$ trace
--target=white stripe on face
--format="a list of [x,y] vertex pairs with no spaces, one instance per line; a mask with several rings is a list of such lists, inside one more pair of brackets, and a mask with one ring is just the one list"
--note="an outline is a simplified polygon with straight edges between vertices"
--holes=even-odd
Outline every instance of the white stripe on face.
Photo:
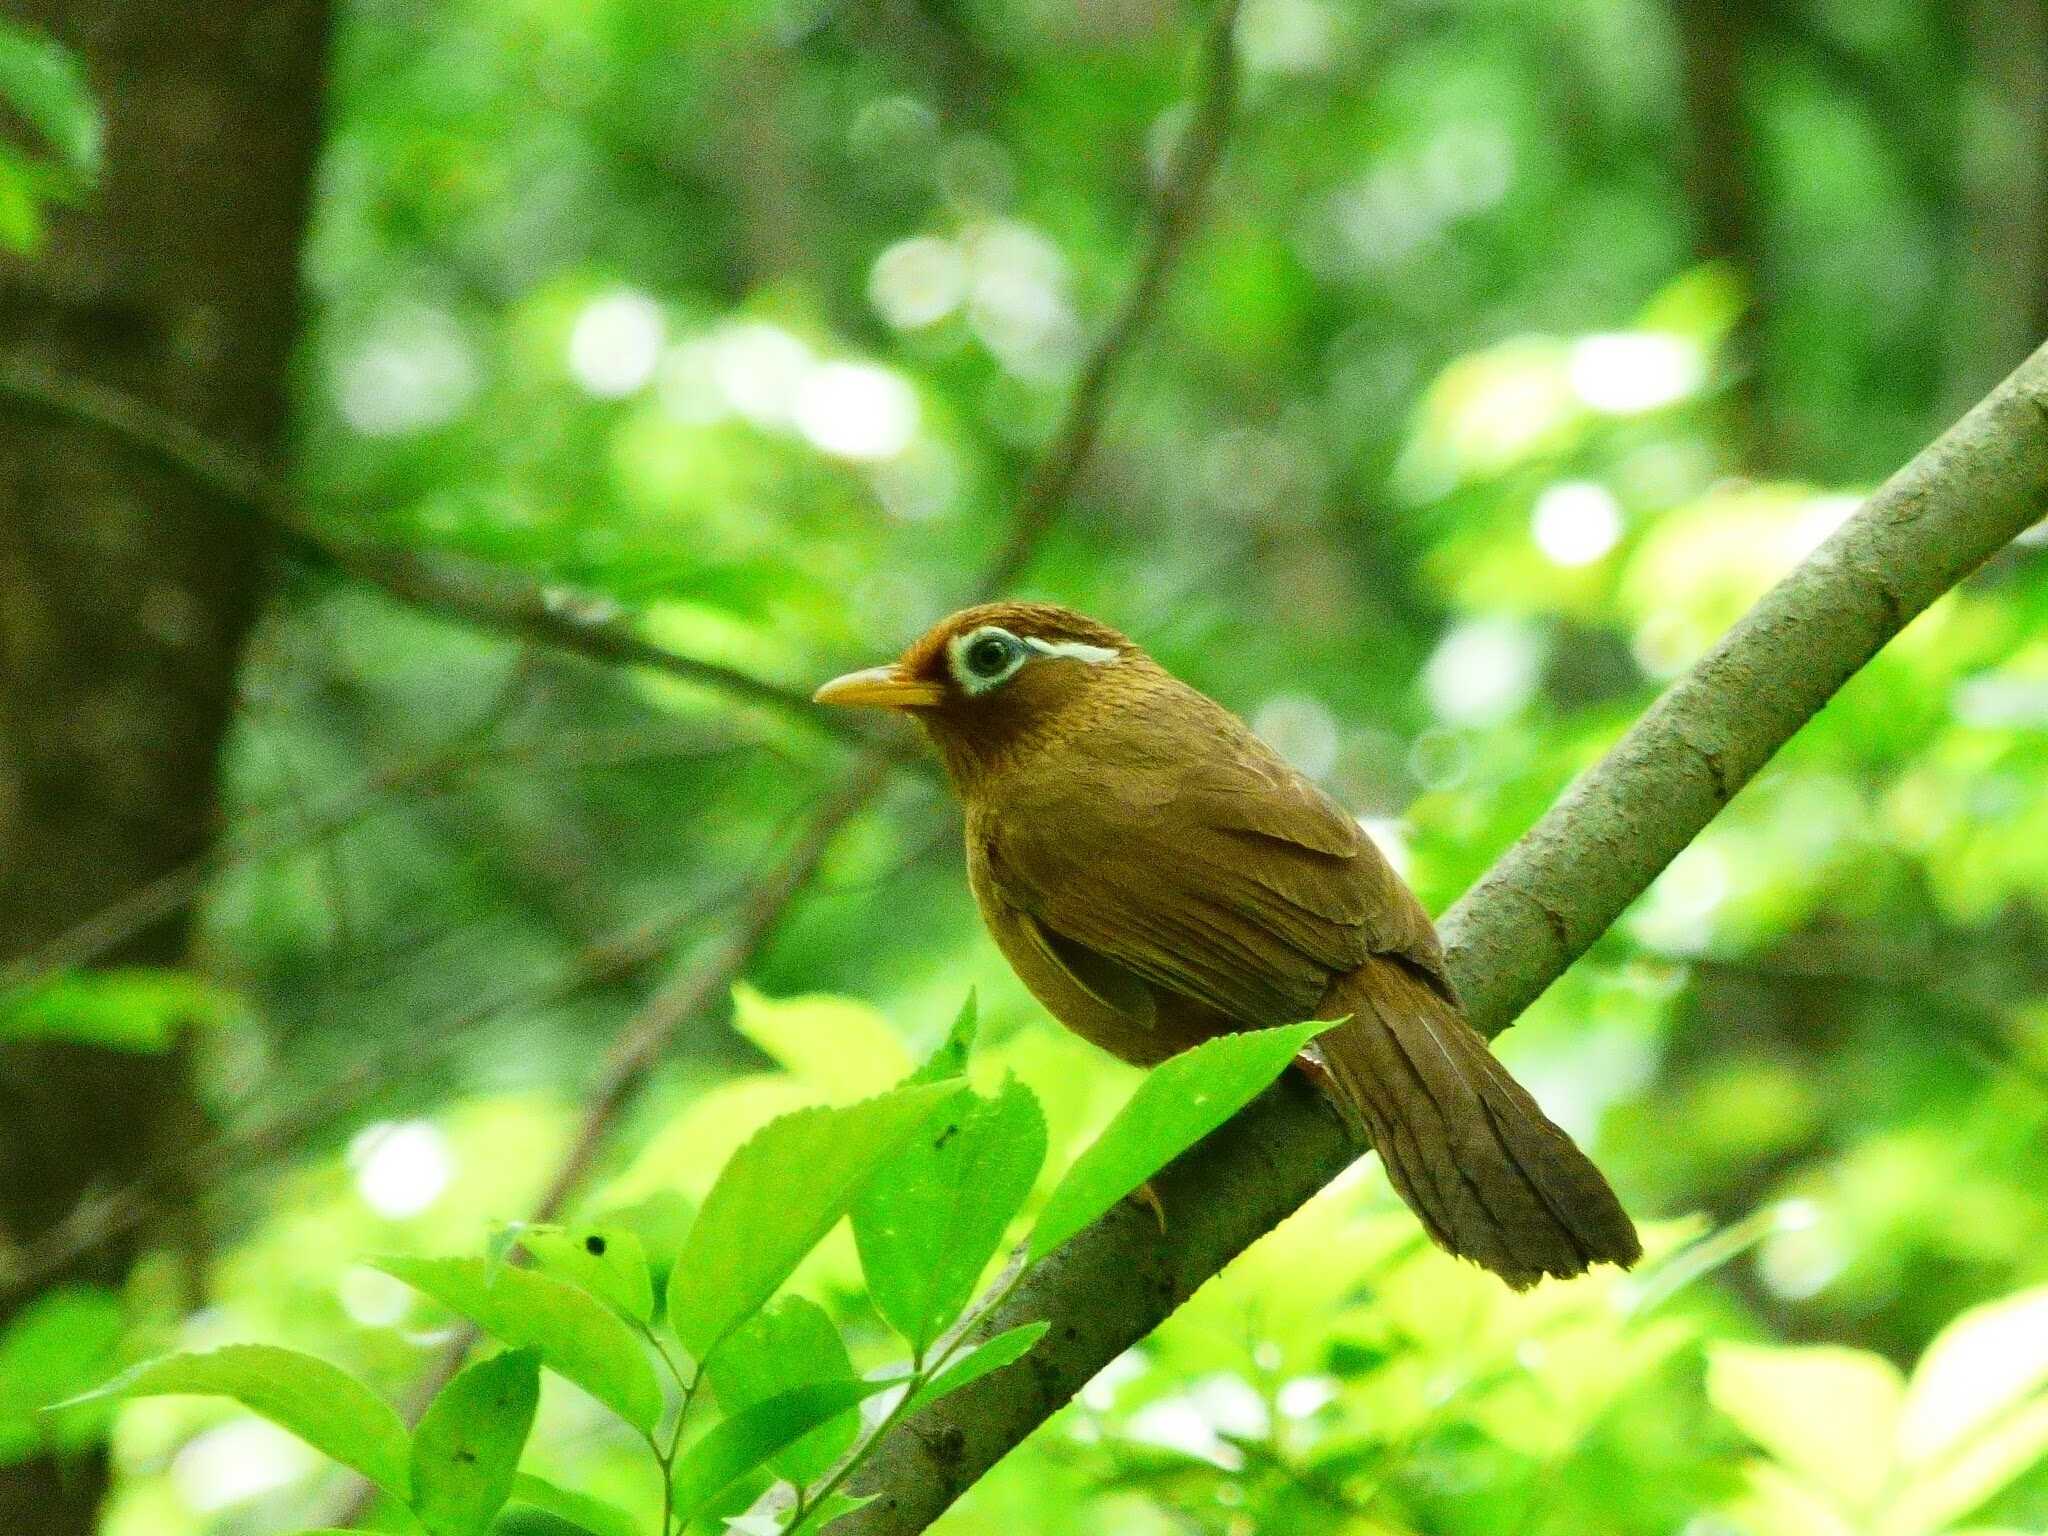
[[1049,641],[1028,637],[1023,642],[1041,655],[1075,659],[1094,666],[1114,661],[1119,653],[1114,649],[1076,641]]

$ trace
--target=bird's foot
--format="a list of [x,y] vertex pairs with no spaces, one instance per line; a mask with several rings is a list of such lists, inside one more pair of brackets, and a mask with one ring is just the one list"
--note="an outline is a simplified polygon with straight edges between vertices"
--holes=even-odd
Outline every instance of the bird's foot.
[[1356,1107],[1342,1088],[1326,1062],[1312,1048],[1297,1055],[1292,1064],[1323,1096],[1350,1128],[1354,1136],[1370,1143],[1370,1134]]
[[1167,1233],[1168,1227],[1166,1212],[1158,1194],[1149,1178],[1136,1187],[1127,1198],[1135,1201],[1149,1209],[1156,1220],[1161,1237]]
[[1300,1071],[1304,1077],[1334,1105],[1343,1107],[1347,1101],[1332,1072],[1320,1057],[1309,1051],[1303,1051],[1294,1058],[1292,1065]]

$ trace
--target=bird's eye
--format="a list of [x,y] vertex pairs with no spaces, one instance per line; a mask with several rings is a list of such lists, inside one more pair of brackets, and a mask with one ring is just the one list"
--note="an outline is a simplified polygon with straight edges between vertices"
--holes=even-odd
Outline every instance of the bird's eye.
[[988,679],[998,677],[1009,667],[1013,659],[1013,642],[1002,636],[991,634],[977,639],[966,649],[965,662],[968,670],[977,677]]

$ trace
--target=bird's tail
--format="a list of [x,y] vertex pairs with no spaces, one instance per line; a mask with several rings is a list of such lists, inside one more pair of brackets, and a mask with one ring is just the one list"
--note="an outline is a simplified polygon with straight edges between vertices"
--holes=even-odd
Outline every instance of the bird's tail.
[[1546,1275],[1570,1277],[1601,1261],[1628,1267],[1640,1257],[1640,1243],[1632,1223],[1600,1172],[1499,1062],[1456,1006],[1404,961],[1376,957],[1335,984],[1323,1008],[1324,1015],[1350,1017],[1321,1036],[1316,1045],[1341,1104],[1369,1135],[1396,1189],[1440,1247],[1490,1269],[1518,1290]]

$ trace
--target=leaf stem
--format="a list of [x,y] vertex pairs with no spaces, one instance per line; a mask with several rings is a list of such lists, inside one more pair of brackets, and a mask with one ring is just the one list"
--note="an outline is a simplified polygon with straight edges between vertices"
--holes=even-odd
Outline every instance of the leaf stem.
[[792,1516],[784,1532],[795,1532],[808,1511],[821,1507],[867,1459],[880,1442],[905,1416],[924,1388],[950,1364],[978,1327],[1004,1303],[1033,1268],[1021,1248],[1008,1276],[992,1289],[987,1298],[953,1329],[928,1362],[921,1347],[913,1351],[913,1368],[902,1393],[889,1412],[814,1490],[794,1489]]
[[705,1377],[701,1364],[687,1380],[680,1366],[648,1324],[641,1324],[641,1332],[655,1348],[673,1376],[680,1391],[680,1396],[665,1450],[656,1431],[648,1430],[646,1438],[661,1475],[663,1511],[660,1530],[663,1536],[673,1536],[675,1524],[674,1493],[674,1465],[678,1458],[685,1422]]

